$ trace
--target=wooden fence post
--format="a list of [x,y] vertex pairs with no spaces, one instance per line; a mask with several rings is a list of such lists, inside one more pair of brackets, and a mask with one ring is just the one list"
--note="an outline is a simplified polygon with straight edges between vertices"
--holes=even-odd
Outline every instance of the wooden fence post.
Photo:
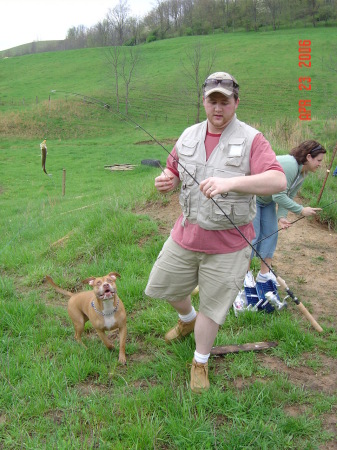
[[329,176],[332,165],[337,152],[337,143],[334,148],[332,156],[328,169],[327,169],[325,178],[322,186],[318,197],[317,201],[318,205],[320,201],[326,184],[328,176]]
[[63,175],[62,190],[62,196],[65,196],[65,192],[66,178],[66,171],[67,170],[63,169]]

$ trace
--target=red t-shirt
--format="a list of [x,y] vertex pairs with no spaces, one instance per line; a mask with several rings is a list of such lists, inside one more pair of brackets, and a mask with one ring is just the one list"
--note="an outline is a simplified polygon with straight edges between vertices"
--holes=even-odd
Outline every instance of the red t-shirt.
[[[182,213],[177,220],[171,232],[172,239],[179,245],[184,248],[189,250],[211,254],[219,254],[235,252],[245,248],[248,244],[246,241],[235,228],[227,230],[206,230],[202,228],[197,224],[191,224],[186,220],[184,226],[181,225],[183,218]],[[252,175],[262,173],[269,170],[274,170],[283,171],[269,143],[261,133],[256,135],[253,141],[250,154],[250,169]],[[221,134],[212,134],[207,132],[205,141],[206,155],[206,161],[219,141]],[[171,152],[173,158],[168,156],[166,166],[173,174],[179,177],[177,158],[178,158],[175,148]],[[251,223],[238,227],[250,243],[255,236],[255,234],[252,222]]]

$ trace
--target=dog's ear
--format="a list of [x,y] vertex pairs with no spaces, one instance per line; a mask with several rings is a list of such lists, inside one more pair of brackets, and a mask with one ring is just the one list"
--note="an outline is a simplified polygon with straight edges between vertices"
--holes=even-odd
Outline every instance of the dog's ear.
[[110,271],[109,276],[114,276],[120,278],[121,278],[121,275],[119,273],[115,272],[111,272]]
[[90,277],[82,281],[83,284],[87,284],[92,285],[96,278],[97,277]]

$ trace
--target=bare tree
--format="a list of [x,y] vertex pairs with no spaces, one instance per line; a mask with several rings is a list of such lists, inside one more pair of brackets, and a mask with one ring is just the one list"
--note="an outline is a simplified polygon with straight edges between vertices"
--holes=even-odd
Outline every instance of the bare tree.
[[229,11],[229,4],[230,0],[220,0],[221,12],[222,12],[223,20],[223,31],[226,32],[227,32],[228,25]]
[[182,4],[182,9],[183,21],[186,27],[192,27],[193,25],[193,10],[194,4],[193,0],[184,0]]
[[88,33],[88,38],[90,39],[91,37],[92,42],[97,46],[102,46],[100,47],[108,46],[110,43],[110,27],[109,22],[105,18],[102,22],[98,22],[95,26],[90,29]]
[[182,17],[182,0],[170,0],[169,4],[170,10],[170,14],[173,20],[174,28],[175,31],[177,31],[181,25]]
[[233,33],[235,31],[236,21],[236,20],[239,16],[239,0],[232,0],[231,14],[232,20],[232,29]]
[[[215,47],[212,51],[207,47],[204,51],[199,41],[190,50],[186,52],[186,59],[182,61],[182,66],[183,70],[189,79],[192,80],[194,92],[196,93],[197,101],[196,105],[197,109],[196,123],[200,122],[200,112],[203,93],[202,90],[202,86],[204,81],[210,73],[215,60],[216,52]],[[209,55],[208,56],[205,62],[205,55]]]
[[311,21],[314,27],[316,27],[318,8],[318,1],[316,0],[307,0],[308,10],[308,14],[311,18]]
[[270,13],[273,29],[275,31],[277,26],[278,20],[280,16],[282,7],[282,3],[281,0],[264,0],[264,3],[268,12]]
[[85,26],[83,25],[79,25],[81,26],[70,28],[67,33],[66,39],[68,42],[70,48],[85,48],[87,43],[87,30]]
[[220,4],[215,0],[200,0],[194,4],[193,11],[194,26],[201,31],[203,28],[208,34],[211,30],[213,32],[216,27],[216,23],[218,22],[219,15],[219,11],[217,11],[217,6]]
[[260,8],[260,0],[246,0],[245,4],[246,26],[246,30],[249,31],[250,25],[252,21],[253,23],[254,31],[258,31],[259,24]]
[[109,11],[107,15],[107,19],[112,26],[117,32],[117,39],[118,45],[123,45],[124,39],[126,32],[126,28],[127,20],[129,13],[130,9],[128,4],[128,0],[119,0],[119,3],[113,9],[109,9]]
[[115,46],[116,47],[109,48],[106,53],[106,55],[108,62],[111,66],[115,81],[116,106],[116,110],[119,111],[119,63],[120,59],[121,47]]
[[125,114],[128,115],[129,94],[129,90],[132,77],[134,73],[136,66],[140,60],[140,55],[139,51],[138,51],[133,48],[128,48],[129,57],[124,53],[123,57],[121,61],[121,74],[124,81],[125,87]]
[[128,45],[137,45],[140,41],[140,35],[141,27],[141,23],[139,18],[130,18],[129,22],[130,38],[130,44]]
[[157,0],[157,5],[155,10],[157,18],[159,28],[160,32],[160,37],[161,39],[165,38],[167,32],[170,28],[170,5],[168,1],[162,0]]
[[140,60],[140,52],[133,47],[123,48],[123,49],[119,46],[115,46],[107,50],[106,55],[108,62],[111,67],[114,79],[115,85],[116,105],[116,109],[119,113],[120,109],[120,79],[124,80],[125,90],[125,114],[128,115],[129,96],[131,80],[137,65]]

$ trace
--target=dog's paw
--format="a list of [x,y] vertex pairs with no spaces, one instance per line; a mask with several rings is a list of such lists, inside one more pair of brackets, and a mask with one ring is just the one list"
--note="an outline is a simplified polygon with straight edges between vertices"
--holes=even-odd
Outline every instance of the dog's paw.
[[119,363],[123,365],[126,365],[126,359],[125,355],[120,355],[119,358]]

